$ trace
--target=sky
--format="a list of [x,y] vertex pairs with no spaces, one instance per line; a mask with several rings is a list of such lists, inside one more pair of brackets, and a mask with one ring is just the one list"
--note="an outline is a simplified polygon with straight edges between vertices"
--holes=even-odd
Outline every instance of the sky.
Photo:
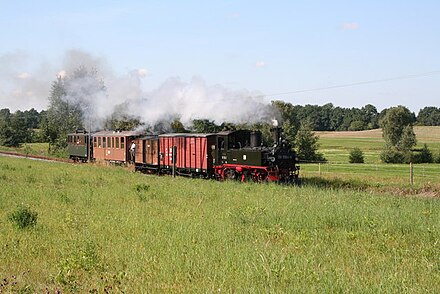
[[440,1],[373,0],[369,1],[245,1],[235,0],[213,1],[136,1],[132,0],[120,1],[43,1],[0,1],[0,108],[21,109],[35,108],[41,110],[47,106],[51,82],[68,67],[75,67],[82,57],[95,63],[99,71],[119,77],[137,72],[141,82],[142,93],[152,93],[173,78],[190,85],[195,78],[209,87],[221,86],[229,91],[239,91],[262,97],[267,102],[278,100],[304,105],[333,103],[337,107],[360,107],[371,103],[380,109],[403,104],[416,113],[425,106],[440,106]]

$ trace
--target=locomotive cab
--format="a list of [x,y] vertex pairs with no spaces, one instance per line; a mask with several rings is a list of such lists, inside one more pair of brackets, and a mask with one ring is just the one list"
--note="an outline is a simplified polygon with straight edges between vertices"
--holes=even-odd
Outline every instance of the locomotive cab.
[[257,152],[253,152],[250,144],[251,140],[251,132],[247,130],[239,130],[237,131],[226,131],[218,133],[216,140],[216,144],[213,148],[213,157],[215,160],[215,164],[229,164],[227,163],[246,164],[257,165],[261,163],[261,156]]
[[211,146],[216,174],[219,178],[236,179],[241,179],[243,182],[249,178],[255,181],[267,181],[296,182],[298,178],[299,167],[297,165],[296,155],[289,144],[281,139],[280,128],[276,128],[274,133],[275,145],[272,147],[266,147],[262,146],[261,133],[247,130],[228,131],[222,132],[216,134],[216,144]]

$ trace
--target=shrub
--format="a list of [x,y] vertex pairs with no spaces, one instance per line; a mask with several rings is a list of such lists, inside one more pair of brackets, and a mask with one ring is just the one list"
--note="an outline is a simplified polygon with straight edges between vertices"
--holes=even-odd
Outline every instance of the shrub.
[[408,161],[406,162],[421,163],[433,163],[434,161],[432,153],[429,149],[425,143],[423,147],[423,148],[419,150],[416,150],[416,152],[412,153]]
[[33,227],[36,225],[37,221],[38,213],[34,211],[33,211],[28,207],[23,205],[19,205],[14,212],[10,213],[8,219],[13,223],[20,229],[24,229],[29,227]]
[[349,163],[364,163],[364,157],[363,153],[360,149],[356,147],[351,152],[350,150],[349,159]]
[[403,163],[405,160],[405,153],[402,152],[392,148],[387,148],[381,152],[380,157],[381,161],[385,163]]
[[424,145],[421,151],[421,157],[423,161],[423,163],[433,163],[434,160],[432,152],[429,149],[427,145],[428,144],[424,144]]

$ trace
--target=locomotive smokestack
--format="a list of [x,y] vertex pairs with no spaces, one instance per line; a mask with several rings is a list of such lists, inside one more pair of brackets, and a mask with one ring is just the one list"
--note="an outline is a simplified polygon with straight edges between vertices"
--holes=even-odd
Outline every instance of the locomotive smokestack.
[[274,141],[274,144],[277,145],[280,143],[281,137],[281,127],[276,126],[272,128],[271,129],[272,137]]

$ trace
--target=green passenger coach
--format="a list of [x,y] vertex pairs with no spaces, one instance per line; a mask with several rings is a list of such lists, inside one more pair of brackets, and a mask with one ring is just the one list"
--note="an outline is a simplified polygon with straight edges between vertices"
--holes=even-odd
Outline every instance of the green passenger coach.
[[69,133],[67,139],[69,156],[71,160],[85,162],[89,160],[92,156],[90,146],[90,134],[83,130],[76,130],[75,133]]

